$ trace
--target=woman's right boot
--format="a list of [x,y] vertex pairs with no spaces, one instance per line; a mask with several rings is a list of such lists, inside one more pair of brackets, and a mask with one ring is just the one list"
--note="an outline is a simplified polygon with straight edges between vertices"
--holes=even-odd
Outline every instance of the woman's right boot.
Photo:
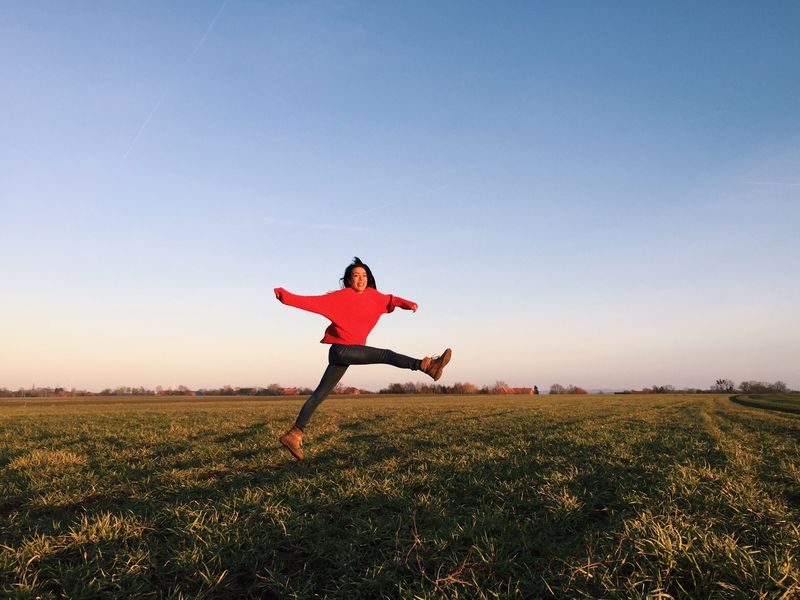
[[432,377],[436,381],[441,378],[444,368],[449,362],[452,355],[452,350],[448,347],[441,355],[433,358],[425,357],[420,361],[420,370]]
[[284,445],[290,452],[293,456],[299,460],[304,460],[304,455],[301,447],[304,435],[304,433],[298,426],[293,426],[292,428],[279,438],[280,443]]

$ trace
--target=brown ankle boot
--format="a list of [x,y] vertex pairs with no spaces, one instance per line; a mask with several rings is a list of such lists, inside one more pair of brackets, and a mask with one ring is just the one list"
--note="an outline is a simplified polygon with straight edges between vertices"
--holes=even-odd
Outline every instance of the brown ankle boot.
[[432,377],[436,381],[440,379],[442,375],[444,367],[449,363],[452,355],[452,351],[449,347],[439,356],[432,358],[426,357],[421,360],[420,366],[420,370]]
[[299,460],[304,460],[304,455],[301,447],[304,435],[304,433],[298,426],[293,426],[292,428],[279,438],[280,443],[284,445],[291,453],[295,457]]

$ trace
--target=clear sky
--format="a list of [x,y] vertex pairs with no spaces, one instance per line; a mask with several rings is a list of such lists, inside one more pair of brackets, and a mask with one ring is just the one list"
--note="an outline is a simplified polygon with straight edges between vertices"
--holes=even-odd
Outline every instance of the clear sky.
[[[272,291],[277,285],[304,295],[331,291],[354,254],[372,266],[380,290],[419,302],[418,313],[399,311],[381,318],[368,343],[419,357],[452,346],[455,356],[441,383],[575,384],[588,388],[626,388],[660,384],[707,387],[717,378],[779,380],[800,389],[800,2],[248,2],[35,2],[6,0],[0,6],[0,387],[59,386],[98,389],[108,386],[316,385],[325,366],[327,346],[319,345],[327,320],[277,303]],[[375,390],[391,382],[423,381],[425,376],[384,366],[352,367],[342,382]]]

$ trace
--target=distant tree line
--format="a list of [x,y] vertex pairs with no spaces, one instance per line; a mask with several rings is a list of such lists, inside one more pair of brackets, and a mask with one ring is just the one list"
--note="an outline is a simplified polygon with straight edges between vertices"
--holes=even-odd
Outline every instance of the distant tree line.
[[20,388],[16,390],[10,390],[6,388],[0,388],[0,397],[23,398],[109,396],[201,396],[205,395],[214,396],[271,396],[308,395],[313,391],[306,387],[283,387],[278,384],[271,384],[266,387],[234,387],[227,385],[220,388],[204,388],[193,390],[181,384],[175,388],[158,386],[153,390],[143,387],[133,387],[123,386],[115,388],[106,388],[98,392],[94,392],[82,389],[57,387],[42,387]]
[[468,382],[464,383],[456,383],[450,386],[439,384],[433,384],[410,382],[404,383],[391,383],[386,387],[379,390],[378,394],[426,394],[430,395],[441,394],[457,394],[472,395],[482,393],[489,393]]
[[204,388],[197,390],[197,395],[226,396],[275,396],[298,395],[308,395],[313,391],[306,387],[284,387],[278,384],[274,383],[264,387],[234,387],[227,385],[220,388]]
[[550,390],[550,395],[569,394],[587,394],[586,390],[580,387],[571,384],[566,386],[556,383],[551,385]]
[[155,395],[155,391],[141,387],[129,387],[107,388],[99,392],[94,392],[86,390],[74,388],[52,387],[43,387],[33,386],[29,388],[19,388],[16,390],[10,390],[6,388],[0,388],[0,397],[6,397],[23,398],[28,397],[32,398],[53,397],[72,397],[95,396],[111,396],[134,395],[140,396]]
[[386,387],[379,390],[379,394],[447,394],[474,395],[534,393],[532,388],[512,388],[503,381],[498,380],[492,386],[486,385],[479,387],[473,383],[465,382],[457,382],[451,385],[412,382],[400,383],[391,383]]
[[677,389],[672,385],[655,385],[638,390],[626,390],[622,392],[615,392],[618,394],[671,394],[675,393],[688,394],[719,393],[741,393],[745,394],[762,393],[784,393],[790,391],[786,383],[778,381],[772,383],[759,381],[743,381],[737,386],[733,380],[725,378],[721,378],[716,380],[714,384],[707,389],[691,388],[693,387]]
[[772,383],[760,381],[750,380],[741,382],[737,387],[732,379],[717,379],[715,383],[712,387],[712,391],[719,392],[751,394],[762,393],[785,393],[789,391],[787,384],[782,381],[777,381]]
[[708,391],[696,388],[686,388],[676,389],[674,385],[666,384],[664,385],[655,385],[636,390],[626,390],[622,392],[615,392],[618,394],[672,394],[676,393],[687,394],[705,393]]
[[[181,384],[175,388],[158,386],[154,389],[124,386],[104,389],[96,392],[73,388],[53,387],[41,387],[21,388],[14,390],[0,387],[0,397],[21,398],[103,396],[303,396],[311,395],[312,391],[309,387],[285,387],[275,383],[263,387],[234,387],[227,385],[217,388],[202,388],[194,391]],[[451,385],[411,382],[390,384],[377,392],[381,394],[424,394],[428,395],[445,394],[468,395],[529,394],[538,394],[538,387],[526,388],[511,387],[499,380],[492,385],[479,386],[468,382],[457,382]],[[738,387],[732,379],[720,378],[709,389],[689,388],[676,389],[673,385],[666,384],[615,392],[617,394],[663,394],[740,393],[745,394],[768,393],[784,393],[790,391],[784,381],[768,382],[750,380],[741,382]],[[555,383],[550,386],[550,395],[573,395],[588,394],[584,388],[572,384],[566,385]],[[345,387],[339,384],[333,394],[368,394],[373,392]]]

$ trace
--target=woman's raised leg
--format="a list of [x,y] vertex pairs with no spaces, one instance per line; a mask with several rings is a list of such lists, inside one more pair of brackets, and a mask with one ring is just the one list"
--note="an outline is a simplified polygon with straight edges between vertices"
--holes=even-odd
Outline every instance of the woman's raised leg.
[[335,365],[388,364],[400,368],[419,371],[421,360],[394,352],[390,350],[361,345],[349,345],[337,344],[332,346],[329,352],[329,363]]

